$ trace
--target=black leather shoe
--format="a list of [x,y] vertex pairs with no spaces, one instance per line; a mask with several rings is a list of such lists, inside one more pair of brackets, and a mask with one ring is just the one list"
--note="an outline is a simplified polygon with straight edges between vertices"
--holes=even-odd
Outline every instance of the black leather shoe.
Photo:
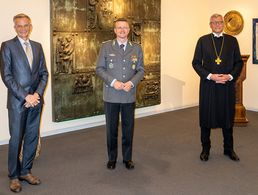
[[108,161],[107,166],[108,169],[115,169],[116,165],[116,161]]
[[133,161],[129,160],[130,161],[124,161],[123,159],[123,163],[124,163],[126,168],[129,170],[134,169],[134,165]]
[[209,153],[207,152],[202,151],[200,155],[200,159],[203,161],[208,161],[209,157]]
[[233,151],[229,151],[225,150],[224,153],[224,155],[228,156],[231,160],[235,161],[239,161],[240,160],[237,154]]

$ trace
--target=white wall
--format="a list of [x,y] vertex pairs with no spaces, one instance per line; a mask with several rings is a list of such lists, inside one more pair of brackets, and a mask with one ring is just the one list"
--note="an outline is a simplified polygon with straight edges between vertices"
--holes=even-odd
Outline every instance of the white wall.
[[[161,7],[162,13],[161,17],[161,104],[156,106],[139,109],[135,112],[137,117],[193,106],[198,104],[198,98],[199,78],[193,70],[191,65],[194,49],[198,38],[202,35],[210,32],[208,24],[210,15],[214,12],[219,12],[224,15],[227,11],[233,9],[234,1],[215,3],[223,7],[216,7],[212,1],[199,0],[201,1],[187,0],[176,1],[166,0],[161,0]],[[1,14],[0,27],[1,25],[0,42],[7,40],[15,36],[13,28],[12,17],[18,13],[23,12],[31,16],[34,27],[31,38],[42,43],[46,58],[49,71],[50,71],[50,9],[49,0],[14,0],[10,1],[0,0],[2,9]],[[98,116],[58,123],[52,122],[51,80],[50,78],[45,97],[45,104],[42,121],[41,132],[43,136],[85,128],[94,126],[104,124],[104,116]],[[244,3],[235,9],[240,11],[243,15],[247,23],[243,32],[238,38],[241,46],[242,53],[247,53],[251,54],[251,22],[251,18],[255,16],[255,8],[258,4],[253,0],[251,4],[249,0],[248,7]],[[248,78],[245,83],[245,91],[244,98],[246,107],[252,109],[258,109],[257,101],[253,101],[258,98],[258,92],[251,86],[258,71],[256,66],[250,64],[250,60],[248,66]],[[6,105],[6,89],[2,82],[0,82],[0,97],[2,101],[0,103],[0,144],[6,143],[9,138],[8,127],[8,121]]]
[[[193,54],[198,37],[202,35],[206,31],[206,27],[208,22],[207,17],[207,12],[196,5],[196,1],[181,0],[176,2],[167,0],[168,1],[162,1],[161,11],[161,64],[162,98],[162,103],[161,105],[162,109],[169,108],[180,108],[191,105],[197,105],[198,93],[199,80],[191,65]],[[203,6],[207,7],[206,1],[199,1]]]

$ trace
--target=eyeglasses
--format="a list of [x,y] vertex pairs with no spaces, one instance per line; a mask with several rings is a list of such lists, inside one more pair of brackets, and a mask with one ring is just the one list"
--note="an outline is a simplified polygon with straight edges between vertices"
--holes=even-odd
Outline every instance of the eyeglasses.
[[221,25],[225,22],[221,21],[213,21],[215,22],[210,22],[210,24],[217,25]]
[[18,29],[26,28],[26,29],[30,27],[31,25],[32,24],[19,25],[18,24],[14,26]]
[[116,27],[116,29],[121,30],[128,30],[130,28],[128,27]]

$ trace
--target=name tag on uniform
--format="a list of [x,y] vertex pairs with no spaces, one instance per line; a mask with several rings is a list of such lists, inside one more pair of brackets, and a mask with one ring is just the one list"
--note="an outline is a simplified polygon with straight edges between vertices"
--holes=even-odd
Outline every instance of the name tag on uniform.
[[113,56],[112,57],[116,55],[112,53],[113,54],[109,54],[109,56]]

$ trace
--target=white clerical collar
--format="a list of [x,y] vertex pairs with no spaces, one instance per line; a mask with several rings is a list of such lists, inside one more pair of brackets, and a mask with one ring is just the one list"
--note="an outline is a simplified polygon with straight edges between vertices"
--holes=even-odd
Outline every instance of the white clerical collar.
[[218,37],[218,38],[223,36],[223,32],[219,33],[219,34],[212,32],[214,36],[214,37]]

